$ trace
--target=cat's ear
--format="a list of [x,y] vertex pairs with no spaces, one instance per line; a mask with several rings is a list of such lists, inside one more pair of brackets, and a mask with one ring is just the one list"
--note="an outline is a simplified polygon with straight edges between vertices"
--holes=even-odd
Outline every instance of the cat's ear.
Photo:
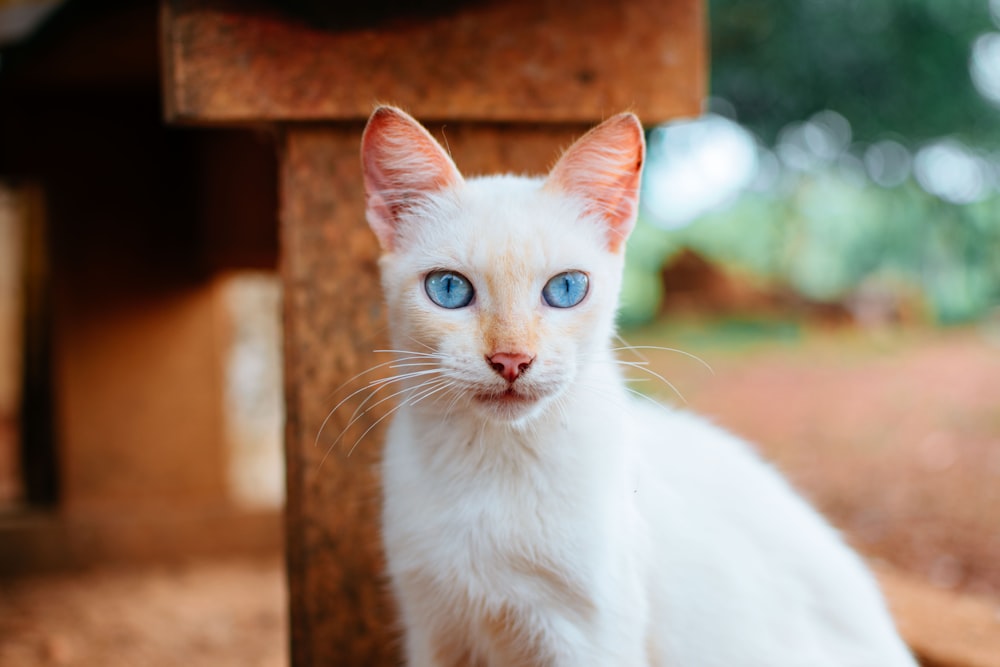
[[461,183],[462,177],[450,157],[422,125],[405,112],[390,106],[381,106],[373,112],[363,133],[361,153],[366,200],[366,216],[383,249],[393,250],[400,213],[427,195],[438,192]]
[[608,248],[613,252],[621,251],[637,217],[641,176],[645,153],[645,141],[640,121],[633,113],[622,113],[607,120],[576,141],[562,156],[551,171],[545,185],[546,189],[554,189],[583,200],[587,212],[599,216],[606,222],[608,231]]

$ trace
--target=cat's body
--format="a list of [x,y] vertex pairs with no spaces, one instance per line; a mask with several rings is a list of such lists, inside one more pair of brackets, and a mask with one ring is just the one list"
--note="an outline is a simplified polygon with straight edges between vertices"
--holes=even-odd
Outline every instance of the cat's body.
[[626,390],[610,346],[622,265],[622,244],[634,221],[643,150],[641,131],[633,116],[616,116],[573,146],[545,180],[503,176],[464,180],[430,136],[400,111],[381,107],[369,122],[363,149],[370,221],[385,251],[381,265],[399,371],[409,372],[388,436],[383,461],[383,534],[392,586],[400,607],[410,667],[506,666],[599,667],[899,667],[916,665],[897,636],[871,575],[829,526],[742,442],[692,416],[632,399]]

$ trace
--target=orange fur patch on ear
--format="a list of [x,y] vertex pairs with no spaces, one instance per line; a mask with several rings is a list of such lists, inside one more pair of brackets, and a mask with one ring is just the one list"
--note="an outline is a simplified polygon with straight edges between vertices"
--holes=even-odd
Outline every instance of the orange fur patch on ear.
[[645,143],[641,123],[633,113],[621,113],[607,120],[576,141],[562,156],[550,173],[545,187],[584,200],[586,211],[600,217],[607,223],[608,247],[612,252],[621,251],[637,217],[641,176],[645,155]]
[[461,183],[463,179],[450,157],[424,127],[400,109],[389,106],[380,106],[373,112],[364,130],[361,145],[361,156],[365,189],[367,219],[384,250],[392,250],[400,212],[423,196],[443,190]]

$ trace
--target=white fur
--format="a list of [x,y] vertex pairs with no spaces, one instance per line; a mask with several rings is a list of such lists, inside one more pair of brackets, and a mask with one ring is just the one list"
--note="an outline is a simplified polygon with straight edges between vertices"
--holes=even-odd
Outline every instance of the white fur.
[[[621,253],[608,252],[601,222],[588,216],[579,198],[546,189],[542,180],[500,176],[466,181],[409,206],[396,224],[394,246],[383,255],[381,266],[394,346],[419,375],[408,380],[387,436],[382,468],[384,491],[383,536],[393,590],[399,605],[409,667],[547,665],[555,667],[912,667],[916,664],[897,635],[872,577],[835,532],[741,441],[695,417],[629,398],[610,348],[622,266]],[[510,344],[528,346],[536,359],[516,384],[530,400],[512,404],[475,397],[504,391],[507,384],[484,358]],[[475,301],[466,308],[446,311],[424,294],[423,276],[438,268],[461,272],[476,287]],[[582,270],[590,276],[590,293],[579,306],[563,310],[546,306],[539,293],[549,277],[566,270]]]

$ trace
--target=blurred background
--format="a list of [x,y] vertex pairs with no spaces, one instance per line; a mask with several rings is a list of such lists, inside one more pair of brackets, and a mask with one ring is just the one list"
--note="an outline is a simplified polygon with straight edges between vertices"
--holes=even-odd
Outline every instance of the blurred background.
[[[701,116],[650,128],[641,219],[629,243],[621,322],[639,390],[700,412],[751,439],[877,564],[978,606],[1000,624],[1000,0],[711,0],[705,8],[710,39],[710,91]],[[0,665],[286,665],[286,595],[281,567],[281,516],[284,500],[281,309],[277,246],[277,155],[268,129],[179,128],[163,124],[156,3],[0,0]],[[315,21],[317,3],[289,3],[297,20]],[[1000,664],[1000,653],[983,653],[963,665]]]
[[1000,283],[1000,2],[972,0],[949,2],[888,0],[791,2],[746,0],[713,0],[711,8],[711,96],[703,118],[652,129],[642,225],[632,245],[625,323],[647,322],[663,311],[665,293],[674,296],[658,275],[671,263],[701,260],[751,278],[758,286],[810,306],[835,306],[854,323],[866,327],[893,323],[947,325],[996,319]]

